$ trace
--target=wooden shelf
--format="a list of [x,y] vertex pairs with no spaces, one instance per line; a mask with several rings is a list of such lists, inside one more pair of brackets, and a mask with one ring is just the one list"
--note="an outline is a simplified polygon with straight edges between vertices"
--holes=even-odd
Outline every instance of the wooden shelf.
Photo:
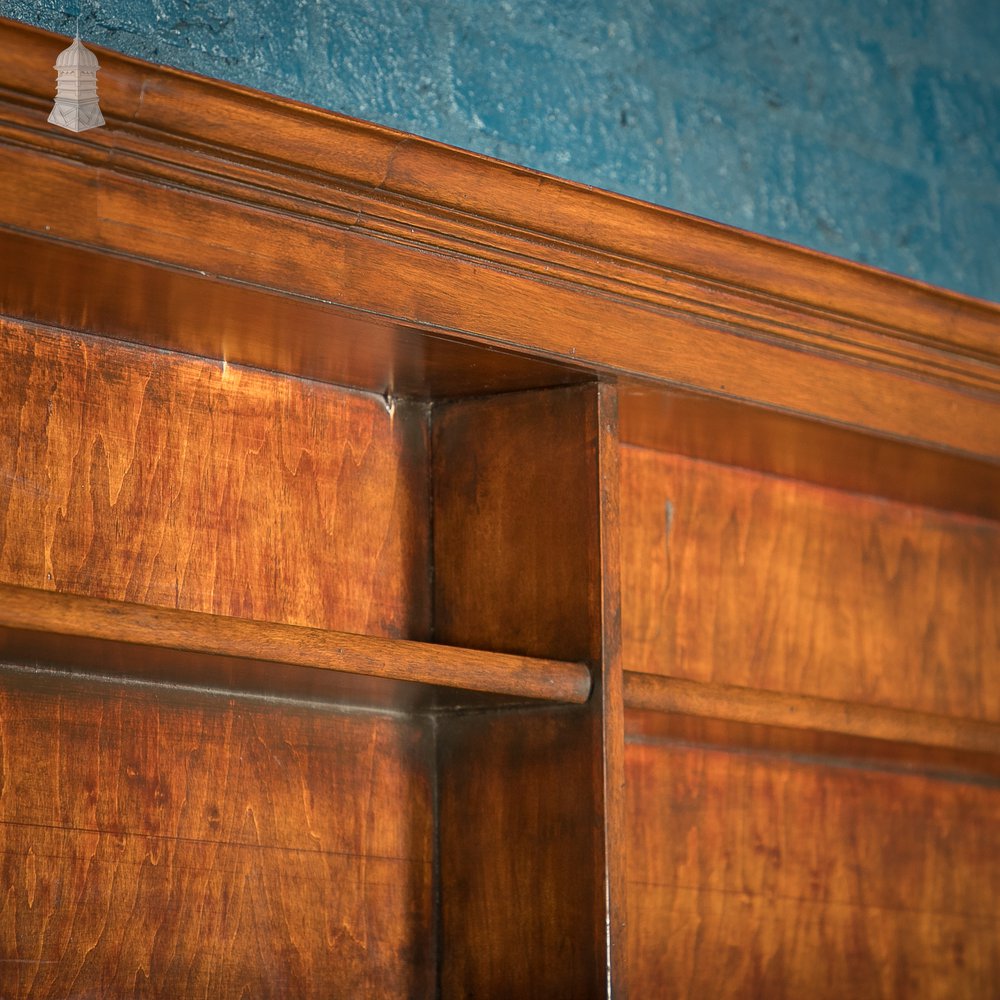
[[395,639],[388,639],[284,624],[268,623],[64,594],[0,584],[0,627],[151,647],[294,666],[304,670],[331,671],[531,699],[580,704],[588,700],[591,674],[585,665]]

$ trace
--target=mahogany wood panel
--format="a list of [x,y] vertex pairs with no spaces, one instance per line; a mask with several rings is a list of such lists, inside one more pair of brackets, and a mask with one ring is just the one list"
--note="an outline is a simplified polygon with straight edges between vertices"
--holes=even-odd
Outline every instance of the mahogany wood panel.
[[400,402],[390,414],[382,398],[116,343],[7,323],[0,326],[0,379],[4,401],[0,418],[0,578],[7,583],[189,610],[390,636],[425,637],[429,623],[426,409]]
[[631,670],[1000,722],[1000,526],[993,522],[832,491],[786,480],[636,448],[623,449],[623,605],[625,668]]
[[244,997],[427,996],[435,989],[433,891],[432,735],[426,724],[393,716],[321,712],[274,702],[255,702],[167,689],[33,678],[7,673],[0,689],[3,782],[0,794],[0,995],[12,998],[99,996]]
[[590,672],[584,664],[534,659],[403,640],[397,640],[152,607],[0,585],[0,627],[45,632],[198,653],[207,653],[301,667],[309,670],[336,671],[533,698],[580,703],[586,701],[590,691]]
[[480,398],[435,406],[432,423],[434,538],[434,636],[439,642],[568,660],[593,660],[602,624],[595,600],[600,579],[596,548],[599,498],[596,466],[597,423],[594,386],[581,386]]
[[[635,375],[987,458],[1000,456],[1000,381],[996,333],[1000,308],[663,210],[298,105],[101,52],[106,128],[71,136],[44,124],[51,93],[36,67],[50,64],[64,39],[5,21],[0,132],[0,200],[3,226],[331,303],[397,323],[547,356],[592,369]],[[77,204],[75,213],[55,212],[53,205]]]
[[631,741],[626,750],[629,821],[629,970],[632,990],[639,996],[766,998],[830,997],[899,998],[994,996],[1000,977],[1000,917],[995,906],[1000,890],[1000,800],[996,786],[935,780],[929,777],[811,764],[785,758]]

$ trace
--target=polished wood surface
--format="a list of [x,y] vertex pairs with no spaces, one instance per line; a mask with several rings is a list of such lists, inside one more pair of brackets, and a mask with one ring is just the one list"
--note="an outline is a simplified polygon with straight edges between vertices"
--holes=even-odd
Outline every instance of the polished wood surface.
[[61,594],[0,584],[0,628],[26,630],[156,648],[166,651],[204,653],[304,668],[308,671],[332,671],[529,698],[578,703],[586,702],[590,691],[590,673],[586,665],[478,651],[433,644],[270,623]]
[[600,621],[592,596],[598,575],[595,536],[599,498],[594,458],[597,428],[593,386],[487,397],[435,406],[432,431],[434,550],[434,634],[437,641],[520,654],[572,660],[593,660]]
[[435,981],[433,897],[433,740],[427,724],[394,716],[321,712],[274,702],[258,703],[194,692],[24,676],[0,672],[0,732],[4,764],[0,805],[0,995],[12,998],[63,998],[80,996],[265,997],[330,997],[332,982],[344,996],[432,996]]
[[1000,307],[362,123],[99,50],[105,127],[74,135],[47,125],[53,58],[66,39],[0,20],[0,629],[0,996],[154,996],[979,997],[997,994],[1000,679]]
[[395,637],[425,638],[429,628],[426,409],[401,401],[390,413],[384,399],[237,367],[8,323],[0,327],[0,376],[5,404],[0,411],[0,445],[5,474],[0,480],[0,580],[6,583],[208,613]]
[[617,426],[613,391],[590,385],[455,402],[435,407],[432,436],[435,556],[435,636],[439,639],[527,653],[585,658],[594,671],[594,693],[585,707],[440,717],[438,724],[441,892],[442,995],[564,997],[624,995],[624,875],[619,852],[623,798],[621,760],[621,677],[616,624],[607,621],[618,591],[617,562],[600,538],[615,515]]
[[779,727],[855,737],[995,756],[1000,768],[1000,724],[822,698],[627,671],[624,678],[625,708],[768,727]]
[[[532,173],[385,129],[100,51],[106,127],[73,136],[45,126],[50,84],[37,67],[50,66],[64,39],[6,21],[0,27],[5,60],[0,153],[0,198],[5,228],[329,303],[392,323],[468,338],[612,373],[633,374],[838,424],[995,460],[1000,451],[1000,403],[996,330],[1000,308],[713,224]],[[53,210],[64,203],[77,206],[72,214]]]
[[598,930],[598,941],[605,949],[608,970],[607,993],[618,998],[629,996],[626,843],[627,834],[624,744],[625,703],[622,641],[620,421],[619,395],[616,387],[601,384],[596,391],[597,443],[596,466],[599,502],[597,527],[600,567],[592,602],[600,625],[593,638],[598,679],[591,700],[591,716],[602,749],[599,778],[595,783],[595,813],[603,823],[595,866],[603,876],[606,898],[605,920]]
[[[589,377],[581,369],[411,328],[370,313],[355,314],[310,295],[289,296],[216,278],[185,268],[157,266],[133,257],[109,256],[77,245],[37,238],[0,226],[0,312],[61,329],[87,331],[92,316],[100,316],[99,332],[102,336],[357,388],[390,398],[426,399],[483,394],[582,381]],[[37,273],[59,274],[57,283],[36,280]]]
[[667,744],[630,741],[627,747],[630,985],[636,996],[662,996],[668,989],[684,997],[774,998],[825,997],[889,998],[994,996],[1000,977],[1000,921],[995,904],[1000,892],[1000,802],[996,785],[937,780],[930,777]]
[[688,679],[887,706],[943,715],[1000,722],[1000,528],[997,523],[823,489],[791,481],[636,448],[623,449],[623,614],[626,669]]
[[605,932],[604,865],[595,864],[603,846],[593,812],[594,792],[601,782],[600,745],[595,742],[590,712],[584,709],[547,709],[440,717],[438,734],[441,937],[441,992],[443,997],[597,997],[607,995],[609,974],[603,939]]

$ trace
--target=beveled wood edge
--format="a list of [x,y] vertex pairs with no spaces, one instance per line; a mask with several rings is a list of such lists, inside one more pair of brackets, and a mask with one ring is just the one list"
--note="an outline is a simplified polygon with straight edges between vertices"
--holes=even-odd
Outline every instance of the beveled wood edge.
[[1000,723],[952,717],[883,706],[842,701],[808,695],[792,694],[636,672],[625,671],[625,709],[671,713],[765,727],[801,730],[921,747],[1000,757]]
[[581,705],[589,699],[591,684],[590,669],[584,664],[547,660],[398,639],[391,639],[278,623],[261,622],[0,584],[0,627],[252,660],[488,693]]
[[857,363],[877,363],[895,371],[994,392],[1000,384],[1000,306],[777,241],[283,99],[129,58],[95,46],[102,62],[101,101],[109,127],[72,136],[44,126],[43,112],[51,102],[51,79],[42,69],[67,39],[17,22],[0,20],[0,42],[5,53],[0,100],[11,120],[0,132],[0,141],[20,143],[160,183],[186,186],[245,204],[341,224],[429,252],[453,253],[543,280],[677,314],[706,327],[734,329],[744,336]]

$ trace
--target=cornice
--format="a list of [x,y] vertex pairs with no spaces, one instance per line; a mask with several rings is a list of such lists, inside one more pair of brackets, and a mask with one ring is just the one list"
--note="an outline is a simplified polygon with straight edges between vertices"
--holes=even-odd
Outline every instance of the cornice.
[[[39,182],[38,201],[28,191],[7,191],[0,224],[35,232],[55,190],[70,200],[100,186],[97,210],[47,223],[46,235],[362,310],[387,318],[619,374],[719,394],[828,421],[989,457],[1000,455],[1000,380],[1000,307],[903,278],[272,96],[140,62],[100,48],[99,92],[107,127],[75,135],[46,126],[54,75],[49,68],[66,39],[13,22],[0,22],[5,63],[0,70],[0,157],[16,166],[33,156]],[[371,251],[369,264],[426,285],[420,294],[358,287],[358,255]],[[939,412],[957,423],[953,432],[922,434],[920,421]],[[905,383],[908,401],[894,415],[879,413],[879,394],[897,397]],[[144,205],[162,220],[161,234],[127,219]],[[225,246],[224,231],[260,233],[254,247]],[[446,299],[463,282],[475,282],[476,292],[460,309]],[[813,375],[797,389],[795,372],[811,362]]]

